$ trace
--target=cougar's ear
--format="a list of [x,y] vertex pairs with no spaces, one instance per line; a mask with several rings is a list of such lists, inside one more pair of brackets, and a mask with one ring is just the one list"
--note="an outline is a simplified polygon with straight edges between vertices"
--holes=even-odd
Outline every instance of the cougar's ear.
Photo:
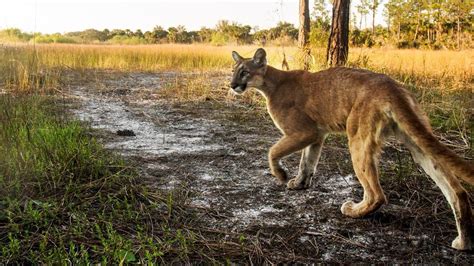
[[263,48],[259,48],[255,53],[253,59],[254,64],[255,64],[260,67],[265,65],[267,62],[266,57],[266,53],[264,49]]
[[239,62],[243,60],[243,57],[239,55],[236,51],[232,51],[232,56],[235,62]]

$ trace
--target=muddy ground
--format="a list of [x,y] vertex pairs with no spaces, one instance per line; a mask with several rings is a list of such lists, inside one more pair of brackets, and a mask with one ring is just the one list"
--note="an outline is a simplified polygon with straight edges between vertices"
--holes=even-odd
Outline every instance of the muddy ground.
[[[74,115],[102,132],[99,137],[107,147],[120,153],[138,167],[144,181],[153,189],[171,190],[178,189],[187,191],[188,205],[197,210],[197,226],[230,235],[237,234],[258,246],[254,256],[264,257],[267,262],[324,262],[347,263],[359,262],[376,263],[449,263],[474,264],[473,252],[458,252],[449,247],[456,234],[454,220],[446,201],[434,184],[416,168],[406,152],[396,144],[389,145],[384,151],[381,164],[382,181],[389,203],[374,214],[364,219],[353,219],[343,216],[340,211],[341,204],[349,199],[361,200],[362,190],[354,175],[344,137],[336,136],[329,138],[325,145],[315,182],[309,189],[302,191],[290,191],[278,185],[269,173],[266,159],[268,149],[280,136],[268,116],[258,108],[246,105],[237,98],[233,100],[205,99],[198,102],[181,100],[162,92],[180,84],[176,80],[193,78],[203,73],[103,73],[96,74],[86,82],[70,82],[65,94],[79,103],[73,109]],[[208,76],[216,90],[224,90],[228,77],[222,74],[213,74]],[[296,153],[283,161],[292,175],[296,173],[300,155]],[[118,130],[131,130],[133,136],[119,136]]]

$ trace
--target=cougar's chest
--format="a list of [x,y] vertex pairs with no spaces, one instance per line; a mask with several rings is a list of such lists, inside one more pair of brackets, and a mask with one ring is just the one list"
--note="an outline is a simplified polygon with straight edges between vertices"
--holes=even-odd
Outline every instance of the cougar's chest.
[[275,126],[283,133],[285,133],[285,132],[280,124],[283,122],[279,121],[278,116],[272,113],[271,110],[267,104],[267,110]]
[[290,117],[288,115],[290,111],[289,109],[290,109],[288,105],[284,106],[286,105],[279,103],[275,103],[267,100],[267,110],[274,124],[283,134],[287,134],[288,133],[289,121]]

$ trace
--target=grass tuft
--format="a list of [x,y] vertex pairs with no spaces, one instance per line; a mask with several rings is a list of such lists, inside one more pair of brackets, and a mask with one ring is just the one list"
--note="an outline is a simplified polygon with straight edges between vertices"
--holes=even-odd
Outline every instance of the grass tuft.
[[145,185],[140,183],[136,171],[119,158],[103,148],[88,132],[89,130],[77,122],[69,122],[50,109],[55,103],[38,96],[20,96],[2,95],[0,102],[0,206],[0,261],[7,263],[60,263],[66,261],[77,263],[111,263],[158,262],[177,255],[185,259],[193,240],[192,233],[185,231],[177,231],[181,211],[179,198],[171,195],[147,192]]

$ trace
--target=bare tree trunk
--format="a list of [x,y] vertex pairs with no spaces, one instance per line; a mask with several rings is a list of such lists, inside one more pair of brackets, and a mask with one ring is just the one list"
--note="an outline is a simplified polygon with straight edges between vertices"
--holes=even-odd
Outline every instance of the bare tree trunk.
[[298,40],[298,45],[302,52],[303,56],[303,70],[309,70],[310,64],[311,55],[311,51],[309,45],[310,19],[309,14],[309,0],[300,0],[299,5],[300,22]]
[[460,34],[461,30],[460,23],[460,19],[458,16],[457,21],[457,47],[458,49],[462,48],[460,46]]
[[398,25],[397,38],[397,42],[401,41],[400,40],[401,28],[401,24],[399,21]]
[[418,25],[416,25],[414,37],[413,41],[415,42],[417,39],[418,32],[419,26],[419,20],[417,24]]
[[372,13],[372,35],[376,34],[375,33],[375,18],[376,10],[377,9],[373,8]]
[[437,22],[436,35],[436,43],[441,43],[442,39],[442,35],[443,29],[441,22]]
[[332,17],[331,30],[329,39],[328,44],[326,60],[327,58],[327,64],[331,66],[339,66],[343,65],[347,62],[348,54],[348,44],[349,26],[349,22],[350,0],[334,0],[333,2]]
[[441,15],[440,16],[441,10],[440,6],[438,6],[436,14],[436,32],[435,43],[440,44],[442,36],[441,37],[443,29],[442,26],[440,19]]
[[391,20],[390,13],[388,16],[387,25],[387,29],[390,37],[391,33],[391,30],[390,32],[391,28],[390,26]]

